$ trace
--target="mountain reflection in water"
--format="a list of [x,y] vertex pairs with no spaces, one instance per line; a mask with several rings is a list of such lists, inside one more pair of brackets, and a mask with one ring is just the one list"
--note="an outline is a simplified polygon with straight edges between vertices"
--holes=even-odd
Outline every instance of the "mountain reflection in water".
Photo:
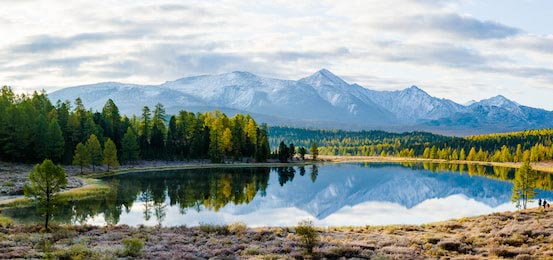
[[[295,225],[300,219],[313,218],[316,224],[321,226],[344,225],[417,224],[515,209],[511,199],[513,185],[511,181],[515,175],[515,169],[486,166],[420,163],[414,164],[375,163],[342,163],[334,164],[313,165],[302,167],[281,167],[275,168],[261,167],[196,169],[133,173],[107,177],[102,179],[112,187],[108,195],[74,202],[68,202],[60,207],[54,216],[54,221],[65,223],[113,224],[178,226],[183,225],[193,226],[203,223],[230,223],[240,221],[252,226],[272,226]],[[6,210],[2,213],[24,223],[41,221],[33,207]],[[551,174],[541,173],[538,182],[538,198],[552,199],[553,178]]]

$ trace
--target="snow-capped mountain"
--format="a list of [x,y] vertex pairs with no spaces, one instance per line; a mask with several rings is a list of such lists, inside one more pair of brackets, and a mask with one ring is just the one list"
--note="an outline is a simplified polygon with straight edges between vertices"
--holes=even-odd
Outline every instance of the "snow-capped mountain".
[[217,75],[207,75],[183,78],[158,85],[141,85],[110,82],[79,86],[62,89],[49,94],[50,100],[74,100],[79,96],[86,106],[99,111],[110,97],[118,106],[121,112],[127,114],[140,114],[142,107],[146,105],[151,107],[158,103],[164,104],[169,113],[175,113],[182,109],[196,112],[210,111],[216,109],[231,115],[235,113],[249,113],[258,120],[273,125],[290,125],[294,126],[357,129],[375,128],[400,131],[421,130],[458,134],[508,131],[534,128],[553,127],[553,112],[522,106],[502,96],[497,96],[467,105],[458,104],[450,100],[433,97],[415,85],[399,91],[378,91],[369,89],[356,84],[349,84],[325,68],[310,76],[297,80],[285,80],[261,77],[248,72],[239,71]]
[[392,112],[403,122],[414,123],[425,120],[437,119],[450,116],[452,114],[466,110],[466,107],[447,99],[441,99],[433,97],[421,89],[416,86],[412,86],[406,89],[398,91],[381,91],[367,90],[369,97],[376,103]]

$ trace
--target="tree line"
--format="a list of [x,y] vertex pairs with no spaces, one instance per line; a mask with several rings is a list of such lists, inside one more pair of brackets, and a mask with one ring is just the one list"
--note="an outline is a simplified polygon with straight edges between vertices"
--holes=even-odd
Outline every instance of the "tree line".
[[279,139],[290,141],[299,146],[307,146],[313,143],[319,144],[318,152],[322,155],[365,156],[384,156],[415,157],[433,159],[479,161],[508,162],[522,162],[526,161],[535,162],[553,159],[553,129],[530,130],[510,133],[492,134],[464,137],[452,137],[423,132],[392,133],[378,130],[368,131],[318,130],[284,127],[271,127],[269,130],[271,138],[270,143],[277,147]]
[[73,104],[68,101],[58,101],[53,105],[45,93],[34,92],[30,95],[16,95],[10,87],[4,86],[0,92],[0,160],[4,161],[29,163],[40,162],[47,158],[56,163],[73,164],[85,167],[89,165],[93,167],[104,164],[110,167],[116,167],[120,161],[124,163],[133,163],[139,160],[169,160],[210,159],[214,162],[220,162],[228,159],[266,161],[270,154],[267,125],[259,125],[251,116],[239,114],[229,117],[219,111],[200,113],[181,111],[175,115],[168,116],[163,105],[158,103],[152,111],[145,105],[141,115],[128,117],[120,114],[117,106],[110,98],[100,112],[86,109],[81,99],[77,98]]

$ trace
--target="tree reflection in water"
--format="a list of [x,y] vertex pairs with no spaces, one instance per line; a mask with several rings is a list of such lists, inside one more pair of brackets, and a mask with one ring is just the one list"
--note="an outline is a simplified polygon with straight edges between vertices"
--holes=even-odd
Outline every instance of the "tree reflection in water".
[[[217,212],[222,208],[229,204],[237,205],[250,203],[256,196],[265,197],[271,173],[276,174],[275,184],[283,186],[294,181],[297,171],[302,178],[306,173],[313,184],[319,176],[319,168],[316,164],[306,167],[278,167],[274,168],[262,167],[205,169],[133,173],[108,177],[103,179],[111,188],[109,193],[102,196],[75,201],[67,201],[64,205],[60,206],[54,214],[53,221],[59,223],[84,223],[96,216],[102,215],[107,224],[118,224],[123,212],[129,213],[133,209],[138,209],[142,211],[142,218],[147,221],[154,217],[157,224],[162,225],[167,217],[167,210],[171,207],[177,207],[179,213],[185,215],[189,210],[198,211],[210,211]],[[425,170],[438,174],[456,172],[461,175],[465,174],[483,176],[489,178],[512,182],[515,178],[515,170],[511,168],[496,167],[470,164],[424,163],[403,163],[403,167],[419,170]],[[30,208],[6,209],[3,214],[11,217],[20,223],[36,222],[40,220],[34,209]],[[536,188],[544,190],[553,190],[553,174],[539,174],[534,181]],[[383,168],[399,164],[373,163],[358,164],[360,167]]]

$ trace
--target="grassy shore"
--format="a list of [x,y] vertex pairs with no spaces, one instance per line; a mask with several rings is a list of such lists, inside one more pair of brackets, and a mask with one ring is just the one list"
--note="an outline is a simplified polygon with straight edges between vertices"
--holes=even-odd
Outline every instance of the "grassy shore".
[[[377,156],[332,156],[322,155],[318,157],[323,161],[338,162],[384,162],[407,163],[409,162],[418,163],[424,162],[433,163],[467,164],[481,165],[492,166],[496,166],[514,168],[518,168],[522,166],[522,163],[512,162],[493,162],[477,161],[455,160],[431,159],[420,158],[400,157],[393,157],[385,156],[387,157]],[[553,173],[553,161],[545,161],[543,162],[537,162],[531,164],[533,169],[544,172]]]
[[[46,234],[40,231],[41,227],[33,225],[15,225],[7,223],[0,230],[0,256],[8,258],[41,258],[48,252],[57,257],[81,257],[81,259],[115,259],[119,257],[133,256],[144,259],[206,259],[216,257],[220,259],[287,259],[308,257],[299,242],[294,228],[248,228],[242,224],[235,224],[224,226],[176,227],[172,228],[158,227],[130,227],[125,225],[100,227],[90,226],[57,226],[52,233]],[[553,210],[545,210],[536,208],[514,212],[506,212],[423,225],[405,225],[319,228],[317,232],[320,242],[315,248],[314,253],[309,257],[335,259],[339,257],[374,259],[496,259],[506,258],[527,259],[553,259]],[[139,243],[144,243],[143,249],[131,246]]]

